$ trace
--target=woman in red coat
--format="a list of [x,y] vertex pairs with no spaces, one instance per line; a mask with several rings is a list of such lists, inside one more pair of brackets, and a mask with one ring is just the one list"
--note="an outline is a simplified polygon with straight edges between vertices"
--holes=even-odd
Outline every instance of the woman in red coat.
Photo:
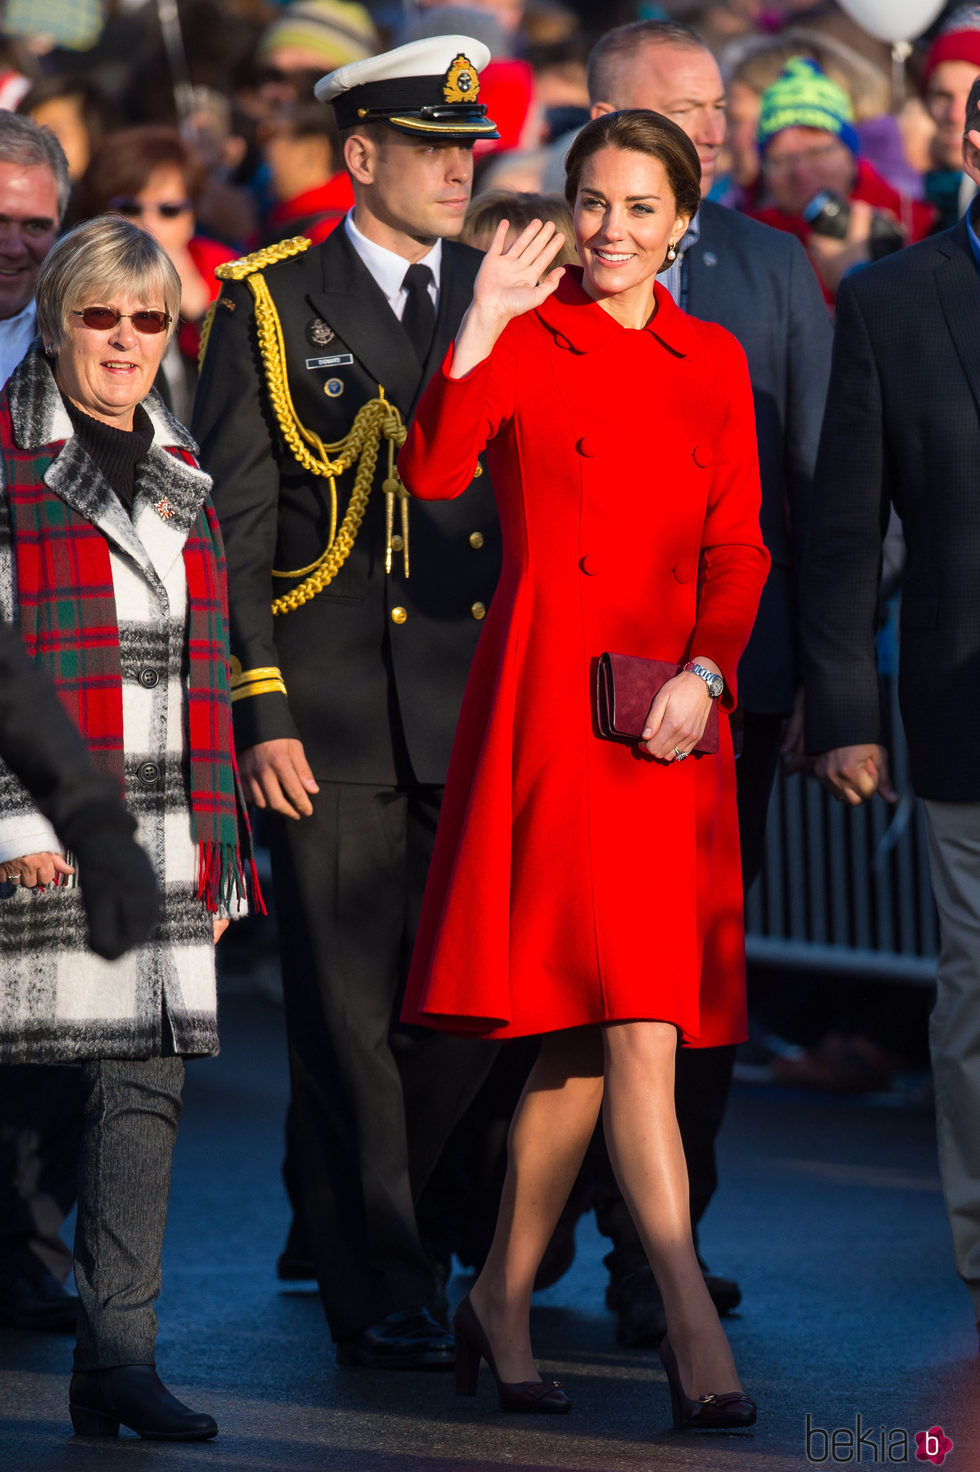
[[[563,239],[536,221],[504,252],[505,221],[485,259],[452,353],[424,396],[398,464],[406,484],[419,498],[450,498],[463,491],[485,446],[503,527],[504,565],[464,699],[403,1014],[409,1022],[495,1038],[547,1034],[512,1124],[509,1168],[494,1242],[484,1268],[456,1315],[458,1390],[471,1391],[481,1355],[496,1373],[500,1403],[514,1410],[567,1411],[565,1392],[534,1372],[528,1325],[533,1277],[602,1109],[610,1156],[663,1294],[671,1334],[664,1347],[677,1425],[745,1426],[754,1419],[700,1270],[691,1237],[686,1170],[673,1109],[675,1045],[714,1046],[744,1039],[744,945],[732,749],[726,714],[735,704],[735,674],[769,565],[758,524],[759,486],[751,392],[743,351],[726,331],[684,316],[654,279],[689,223],[701,196],[697,152],[680,128],[655,114],[630,110],[588,123],[569,152],[567,188],[583,270],[547,270]],[[606,650],[688,665],[653,698],[642,739],[631,747],[598,739],[593,731],[590,666]],[[689,760],[721,690],[721,750]]]

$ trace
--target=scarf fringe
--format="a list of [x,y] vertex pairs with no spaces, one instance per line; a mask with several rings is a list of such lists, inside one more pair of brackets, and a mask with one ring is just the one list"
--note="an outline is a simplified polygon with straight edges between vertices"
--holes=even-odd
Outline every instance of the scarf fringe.
[[239,845],[223,844],[208,841],[199,843],[198,898],[203,900],[208,911],[213,914],[223,909],[231,914],[233,903],[239,911],[244,901],[253,910],[263,915],[267,913],[254,860],[249,858],[243,862]]

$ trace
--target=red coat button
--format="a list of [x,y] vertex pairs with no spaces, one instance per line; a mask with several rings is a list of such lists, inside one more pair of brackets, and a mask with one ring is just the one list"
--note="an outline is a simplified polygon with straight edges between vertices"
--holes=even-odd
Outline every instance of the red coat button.
[[578,440],[576,446],[577,452],[584,457],[592,457],[596,455],[599,449],[597,441],[593,438],[586,436]]
[[594,554],[587,554],[580,559],[579,564],[581,571],[588,576],[595,576],[600,570],[600,559]]

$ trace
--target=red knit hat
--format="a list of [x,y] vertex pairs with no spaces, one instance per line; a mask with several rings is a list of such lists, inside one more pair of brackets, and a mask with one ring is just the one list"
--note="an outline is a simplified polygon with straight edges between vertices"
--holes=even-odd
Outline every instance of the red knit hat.
[[980,71],[980,4],[968,4],[957,9],[933,42],[927,53],[921,77],[921,88],[925,91],[930,77],[938,65],[946,61],[962,61],[976,65]]

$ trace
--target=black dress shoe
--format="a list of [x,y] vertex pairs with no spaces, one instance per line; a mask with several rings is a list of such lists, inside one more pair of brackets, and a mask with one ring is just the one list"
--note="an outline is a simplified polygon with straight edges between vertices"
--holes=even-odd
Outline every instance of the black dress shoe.
[[734,1280],[729,1280],[709,1272],[702,1264],[704,1278],[707,1289],[719,1316],[726,1316],[741,1304],[742,1296],[738,1283]]
[[287,1249],[279,1257],[277,1261],[277,1278],[283,1282],[302,1282],[315,1281],[315,1273],[312,1262],[304,1258],[291,1256]]
[[74,1329],[79,1299],[67,1291],[30,1249],[26,1247],[0,1257],[0,1321],[19,1329],[57,1331]]
[[454,1364],[454,1343],[452,1335],[435,1321],[425,1308],[413,1308],[394,1312],[351,1338],[337,1343],[337,1363],[344,1366],[357,1365],[369,1368],[450,1370]]
[[90,1372],[74,1372],[70,1385],[69,1408],[73,1427],[77,1435],[91,1437],[116,1437],[121,1424],[136,1432],[141,1438],[164,1441],[189,1441],[210,1439],[217,1435],[218,1425],[209,1415],[191,1410],[174,1397],[163,1384],[152,1365],[128,1365]]
[[[667,1332],[666,1314],[662,1298],[651,1269],[645,1264],[625,1273],[614,1272],[614,1253],[610,1253],[604,1260],[610,1269],[610,1278],[606,1288],[606,1305],[617,1315],[616,1340],[625,1347],[658,1347]],[[730,1313],[740,1304],[742,1296],[737,1282],[709,1273],[702,1263],[705,1285],[720,1317]]]
[[651,1269],[645,1265],[621,1276],[610,1277],[605,1294],[607,1306],[617,1315],[616,1341],[625,1347],[657,1347],[667,1332],[666,1312],[660,1292]]

